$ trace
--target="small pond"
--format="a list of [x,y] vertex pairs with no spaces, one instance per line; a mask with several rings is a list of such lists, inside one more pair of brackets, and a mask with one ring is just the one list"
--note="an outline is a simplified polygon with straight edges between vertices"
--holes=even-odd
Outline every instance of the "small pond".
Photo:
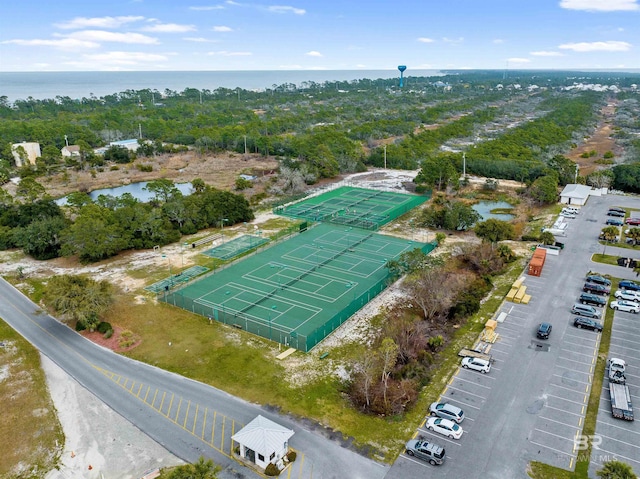
[[[117,187],[100,189],[92,191],[89,194],[92,200],[96,200],[101,195],[108,195],[116,197],[120,196],[126,193],[130,193],[135,198],[142,202],[147,202],[153,198],[154,194],[144,189],[147,185],[148,182],[139,182]],[[176,183],[175,186],[182,194],[186,196],[192,193],[191,183]],[[56,203],[62,207],[66,203],[66,197],[56,199]]]
[[507,209],[511,209],[514,207],[512,205],[504,201],[492,202],[483,201],[473,205],[472,208],[481,215],[483,221],[491,218],[504,221],[509,221],[515,217],[511,214],[501,213],[493,213],[491,212],[498,209],[502,210]]

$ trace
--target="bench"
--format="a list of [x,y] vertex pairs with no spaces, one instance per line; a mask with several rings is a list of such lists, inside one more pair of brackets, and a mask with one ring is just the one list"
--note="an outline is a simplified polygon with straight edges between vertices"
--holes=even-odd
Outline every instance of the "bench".
[[298,350],[294,349],[296,348],[290,348],[288,349],[276,356],[276,359],[280,360],[284,359]]
[[216,241],[217,240],[222,238],[224,236],[221,234],[215,234],[201,239],[191,243],[193,249],[204,244]]
[[243,329],[243,326],[241,324],[235,323],[233,324],[232,325],[232,326],[238,329]]

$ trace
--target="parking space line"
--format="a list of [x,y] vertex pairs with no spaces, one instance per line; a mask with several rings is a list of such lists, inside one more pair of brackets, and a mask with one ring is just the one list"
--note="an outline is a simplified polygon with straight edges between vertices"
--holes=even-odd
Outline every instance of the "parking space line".
[[569,441],[573,444],[575,442],[573,437],[571,438],[567,438],[563,436],[546,431],[545,431],[541,429],[535,428],[533,429],[535,430],[542,433],[547,434],[554,437],[568,441]]
[[578,370],[574,367],[569,367],[559,364],[555,363],[555,367],[565,370],[567,370],[581,374],[583,374],[589,376],[593,373],[593,366],[587,365],[589,364],[582,363],[585,367],[589,367],[589,371],[582,371]]
[[[481,408],[477,406],[469,404],[465,402],[458,399],[452,399],[453,403],[459,403],[465,406],[466,407],[470,407],[474,409],[480,410]],[[440,401],[441,402],[450,402],[451,398],[446,398],[441,396]]]
[[[579,361],[567,358],[562,357],[558,357],[559,360],[565,361],[569,361],[574,362],[580,364],[587,364],[583,361]],[[558,365],[557,363],[556,365]]]
[[547,396],[553,397],[556,399],[557,399],[575,404],[580,405],[582,405],[586,404],[586,401],[580,402],[575,401],[571,400],[561,397],[557,396],[547,393]]
[[[569,388],[559,385],[553,383],[549,383],[550,386],[552,386],[574,393],[580,394],[584,394],[584,393],[578,390],[573,389]],[[587,402],[585,401],[584,401],[585,403]]]
[[625,336],[636,336],[639,338],[640,338],[640,334],[636,334],[635,332],[636,330],[635,328],[630,331],[626,330],[623,330],[616,328],[612,331],[612,339],[614,334],[619,332],[624,333]]
[[557,423],[562,425],[580,430],[582,428],[579,426],[573,425],[565,423],[552,419],[548,418],[544,416],[537,416],[540,418],[549,421]]
[[620,338],[613,337],[613,334],[611,340],[615,339],[617,341],[623,341],[630,342],[634,344],[637,344],[637,340],[633,340],[620,337]]
[[490,351],[491,354],[495,353],[506,354],[510,354],[510,352],[503,351],[499,351],[501,350],[495,348],[495,344],[494,346]]
[[573,345],[581,348],[594,349],[593,347],[590,347],[582,344],[574,343],[570,341],[563,341],[563,343]]
[[602,435],[602,437],[606,437],[608,439],[612,441],[615,441],[637,449],[640,449],[640,446],[638,445],[632,444],[625,441],[620,440],[613,437],[609,436]]
[[484,397],[476,394],[471,393],[462,389],[456,388],[453,386],[449,386],[449,389],[451,389],[471,395],[479,398],[483,400],[484,400],[488,399]]
[[543,407],[555,410],[563,413],[564,414],[569,414],[577,416],[581,418],[585,415],[584,414],[576,413],[568,411],[567,411],[564,409],[557,408],[552,406],[550,406],[547,404]]
[[425,462],[416,460],[405,454],[401,454],[399,457],[403,458],[410,461],[423,467],[433,467],[426,463]]
[[428,436],[438,437],[439,440],[445,441],[461,447],[461,444],[458,442],[450,439],[443,435],[439,434],[438,434],[427,429],[425,429],[419,428],[418,430],[423,433],[430,435]]
[[[571,381],[574,381],[578,383],[585,384],[590,384],[590,382],[580,381],[576,379],[571,378]],[[554,374],[551,376],[559,378],[564,379],[564,375]],[[586,373],[581,373],[584,374],[588,374]]]
[[[616,453],[603,449],[599,446],[598,450],[608,454],[610,454],[614,457],[618,458],[622,458],[628,461],[634,462],[635,463],[640,464],[640,462],[636,459],[632,459],[628,457],[620,455],[621,454]],[[596,462],[598,461],[592,460],[592,462]],[[601,464],[603,463],[599,462],[597,463]]]
[[[640,436],[640,432],[625,428],[618,425],[597,420],[596,422],[604,425],[614,427],[612,428],[620,429],[627,432],[631,432],[632,433]],[[606,436],[602,435],[604,436],[602,437],[608,437]]]
[[559,350],[567,352],[571,352],[571,353],[592,358],[596,355],[593,354],[586,354],[577,352],[573,350],[569,350],[562,348]]
[[570,337],[568,338],[573,338],[583,340],[591,341],[595,343],[597,342],[597,339],[587,338],[582,337],[584,336],[579,336],[566,332],[565,333],[563,337],[563,338]]
[[529,442],[538,446],[540,446],[558,453],[566,455],[571,457],[575,457],[576,456],[572,453],[568,453],[564,451],[559,450],[551,447],[544,444],[539,443],[530,440]]
[[[455,379],[461,380],[461,381],[476,385],[487,389],[491,389],[491,387],[480,384],[476,382],[465,379],[459,376]],[[486,379],[494,379],[495,381],[495,378],[486,377],[488,378]],[[484,375],[485,377],[487,376],[485,375]]]

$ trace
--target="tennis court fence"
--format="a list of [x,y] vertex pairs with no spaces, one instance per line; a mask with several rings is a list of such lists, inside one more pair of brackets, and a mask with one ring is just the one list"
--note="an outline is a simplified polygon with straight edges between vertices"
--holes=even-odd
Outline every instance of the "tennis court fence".
[[[349,304],[320,326],[305,334],[294,329],[252,316],[243,311],[232,310],[221,305],[195,300],[184,295],[181,288],[169,293],[166,292],[157,299],[161,301],[216,321],[280,343],[288,347],[292,347],[304,352],[309,352],[319,343],[341,325],[355,313],[379,294],[388,286],[392,276],[389,272],[386,276],[359,295],[355,293]],[[423,252],[428,253],[435,248],[435,243],[428,243],[421,248]]]

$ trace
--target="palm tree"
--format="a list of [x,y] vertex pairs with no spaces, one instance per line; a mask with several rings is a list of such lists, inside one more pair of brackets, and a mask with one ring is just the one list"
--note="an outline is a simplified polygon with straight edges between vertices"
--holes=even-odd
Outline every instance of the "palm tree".
[[629,229],[626,233],[626,237],[633,240],[634,241],[634,245],[640,244],[640,228],[636,227]]
[[[600,238],[604,240],[605,242],[612,243],[617,241],[619,233],[619,227],[609,226],[602,229],[601,233]],[[603,251],[604,256],[606,249],[606,243],[604,244]]]

